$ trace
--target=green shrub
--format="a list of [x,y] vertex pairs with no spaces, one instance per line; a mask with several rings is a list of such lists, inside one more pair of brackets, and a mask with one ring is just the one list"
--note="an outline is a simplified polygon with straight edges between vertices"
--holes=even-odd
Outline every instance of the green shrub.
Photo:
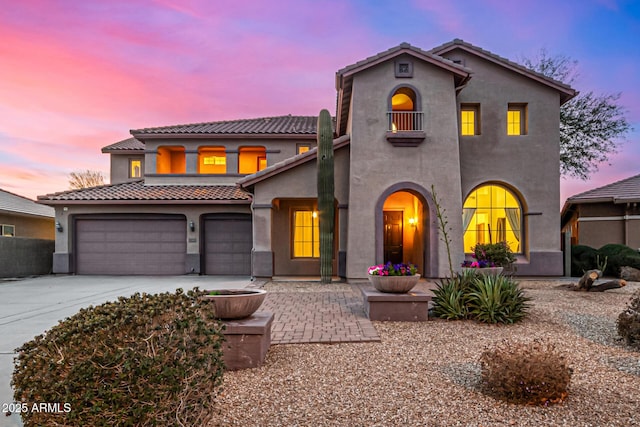
[[475,270],[468,270],[462,273],[439,283],[434,291],[433,308],[433,314],[437,317],[454,320],[471,318],[486,323],[514,323],[525,317],[527,313],[529,298],[525,297],[517,282],[506,276],[485,276],[475,272]]
[[471,270],[466,270],[461,273],[457,273],[454,277],[446,279],[438,283],[437,287],[434,291],[433,310],[435,316],[451,320],[465,319],[468,315],[468,301],[471,288],[476,277],[475,271]]
[[516,258],[512,251],[506,242],[499,242],[497,243],[484,243],[486,244],[478,243],[472,248],[473,256],[478,262],[485,261],[491,266],[495,266],[508,268],[515,262]]
[[476,320],[486,323],[513,323],[518,321],[525,317],[529,307],[528,302],[530,299],[524,295],[524,293],[517,283],[510,277],[499,275],[487,275],[475,279],[470,293],[468,302],[469,314]]
[[222,382],[223,368],[221,344],[223,340],[221,323],[213,319],[210,305],[200,303],[199,296],[203,293],[197,289],[186,294],[180,288],[175,294],[167,293],[157,295],[139,294],[82,310],[19,348],[12,382],[15,400],[30,405],[39,402],[53,402],[66,403],[70,411],[61,413],[25,412],[21,414],[25,426],[54,425],[79,426],[146,425],[204,425],[210,415],[217,391]]
[[596,249],[583,245],[575,245],[571,247],[571,275],[575,277],[583,276],[584,272],[596,268],[598,251]]
[[485,350],[480,357],[482,385],[483,391],[489,395],[508,402],[538,405],[546,405],[563,401],[568,394],[568,388],[572,372],[564,356],[557,351],[554,344],[546,340],[540,339],[535,339],[529,342],[503,340],[493,348]]
[[632,296],[626,309],[618,316],[617,325],[618,334],[625,340],[627,344],[640,349],[640,291],[636,291]]
[[617,244],[607,244],[600,248],[598,251],[600,258],[607,257],[607,267],[605,271],[603,271],[604,275],[619,277],[621,267],[626,266],[630,266],[636,268],[640,268],[640,254],[635,250],[625,245]]

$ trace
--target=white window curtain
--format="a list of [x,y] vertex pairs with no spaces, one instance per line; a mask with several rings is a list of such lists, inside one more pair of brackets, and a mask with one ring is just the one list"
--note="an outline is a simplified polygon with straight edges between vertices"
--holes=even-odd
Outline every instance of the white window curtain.
[[521,223],[520,208],[505,208],[506,216],[517,241],[520,242],[521,238]]
[[476,208],[463,208],[463,233],[467,231],[467,230],[476,211]]

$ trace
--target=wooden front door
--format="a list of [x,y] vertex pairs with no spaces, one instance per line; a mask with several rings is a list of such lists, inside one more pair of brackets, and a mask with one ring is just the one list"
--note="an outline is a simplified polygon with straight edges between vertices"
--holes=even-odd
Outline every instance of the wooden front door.
[[384,262],[401,263],[403,262],[403,211],[383,211],[384,221]]

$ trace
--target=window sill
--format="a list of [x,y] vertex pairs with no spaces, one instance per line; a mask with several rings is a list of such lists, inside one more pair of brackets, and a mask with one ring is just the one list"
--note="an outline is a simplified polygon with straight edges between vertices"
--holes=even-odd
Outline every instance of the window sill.
[[399,132],[387,131],[386,136],[387,141],[393,145],[397,147],[414,147],[419,145],[426,139],[426,135],[424,131],[401,131]]

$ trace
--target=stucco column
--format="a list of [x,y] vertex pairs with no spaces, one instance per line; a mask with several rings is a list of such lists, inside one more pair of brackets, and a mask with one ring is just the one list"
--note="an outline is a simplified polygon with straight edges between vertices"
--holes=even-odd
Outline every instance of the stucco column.
[[239,161],[238,156],[239,158],[238,150],[227,150],[226,153],[226,160],[227,174],[237,174],[239,169],[238,163]]
[[252,221],[253,233],[252,266],[252,275],[255,277],[273,277],[273,272],[272,227],[272,215],[273,209],[271,204],[266,204],[262,205],[256,204],[252,204],[253,218],[253,223]]
[[144,156],[145,154],[144,165],[144,175],[155,174],[157,171],[157,151],[145,151]]
[[343,278],[347,277],[347,254],[348,232],[348,205],[344,204],[338,204],[338,238],[339,236],[338,245],[338,275]]
[[196,174],[198,171],[198,150],[185,150],[186,172],[188,174]]

